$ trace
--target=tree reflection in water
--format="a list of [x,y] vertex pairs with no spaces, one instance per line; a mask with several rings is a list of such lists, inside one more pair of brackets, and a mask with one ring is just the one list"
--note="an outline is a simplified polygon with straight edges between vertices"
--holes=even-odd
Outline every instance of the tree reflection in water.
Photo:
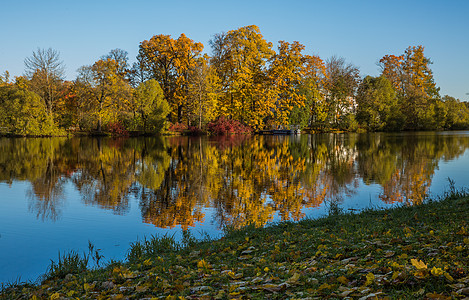
[[[232,226],[237,228],[249,224],[264,225],[277,215],[282,220],[298,220],[304,217],[304,208],[318,207],[326,203],[339,204],[355,193],[362,180],[366,184],[377,184],[381,186],[380,198],[384,203],[419,204],[427,197],[432,178],[440,160],[450,160],[462,155],[469,145],[469,138],[461,135],[419,134],[335,134],[288,136],[226,136],[214,138],[173,137],[137,138],[98,138],[0,139],[0,180],[4,182],[30,181],[29,209],[43,220],[55,220],[59,218],[67,195],[64,186],[71,183],[80,194],[83,203],[124,215],[129,211],[131,198],[137,199],[144,222],[163,228],[181,226],[184,230],[206,221],[216,221],[219,226]],[[215,210],[214,220],[205,220],[208,208]]]

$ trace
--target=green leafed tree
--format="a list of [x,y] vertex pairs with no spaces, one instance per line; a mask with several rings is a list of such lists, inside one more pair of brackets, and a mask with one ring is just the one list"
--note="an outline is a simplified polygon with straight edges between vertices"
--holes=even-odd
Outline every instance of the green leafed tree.
[[24,88],[25,86],[24,81],[27,81],[22,77],[17,77],[17,83],[13,85],[6,85],[0,86],[0,127],[2,127],[12,134],[19,135],[50,135],[54,134],[55,127],[51,116],[47,114],[47,111],[44,103],[39,95]]
[[168,103],[164,98],[164,94],[158,82],[153,78],[142,83],[135,89],[134,94],[133,106],[136,113],[135,116],[136,118],[137,128],[145,132],[160,132],[164,127],[167,115],[170,113],[170,107]]
[[469,108],[467,102],[462,102],[455,98],[447,95],[445,95],[442,100],[446,108],[446,122],[444,128],[447,129],[457,130],[464,129],[469,129]]
[[391,55],[384,56],[380,61],[380,65],[382,69],[382,75],[392,82],[392,84],[397,93],[399,99],[401,112],[405,116],[404,125],[404,129],[410,130],[437,129],[443,128],[445,123],[446,113],[445,107],[440,99],[439,93],[439,89],[436,85],[430,65],[432,64],[431,60],[424,55],[424,47],[420,45],[418,46],[411,46],[406,49],[404,54],[399,56]]
[[357,95],[357,121],[363,126],[372,131],[391,130],[398,130],[403,124],[403,117],[399,110],[397,94],[389,80],[383,76],[375,77],[367,76],[360,84]]

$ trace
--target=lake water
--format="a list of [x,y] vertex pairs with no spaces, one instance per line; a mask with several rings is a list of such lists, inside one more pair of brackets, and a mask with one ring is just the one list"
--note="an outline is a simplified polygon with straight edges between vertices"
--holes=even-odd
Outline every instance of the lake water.
[[469,187],[469,131],[384,134],[331,134],[288,136],[232,136],[216,138],[167,137],[157,138],[28,138],[0,138],[0,282],[35,280],[44,272],[52,259],[56,260],[59,252],[74,250],[87,251],[89,240],[100,250],[106,260],[124,258],[130,243],[147,236],[169,234],[179,240],[183,230],[190,230],[195,237],[220,237],[224,226],[240,227],[252,223],[261,226],[271,222],[326,215],[332,206],[346,211],[374,207],[421,203],[426,197],[440,195],[449,188],[448,177],[454,180],[456,188]]

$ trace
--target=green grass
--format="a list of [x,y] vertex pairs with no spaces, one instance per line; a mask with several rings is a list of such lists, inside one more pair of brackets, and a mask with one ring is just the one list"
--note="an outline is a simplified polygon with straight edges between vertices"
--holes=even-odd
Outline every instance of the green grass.
[[264,228],[247,227],[240,230],[226,229],[224,237],[217,240],[196,241],[188,232],[178,244],[172,236],[152,237],[132,244],[126,262],[113,262],[104,267],[84,271],[69,269],[51,274],[39,285],[17,284],[5,287],[0,295],[5,299],[68,299],[140,299],[145,298],[180,299],[339,299],[347,297],[351,299],[424,299],[456,299],[469,297],[469,198],[466,192],[450,189],[445,198],[412,207],[402,206],[386,210],[368,210],[356,214],[343,212],[334,208],[331,216],[297,222],[284,222],[270,225]]

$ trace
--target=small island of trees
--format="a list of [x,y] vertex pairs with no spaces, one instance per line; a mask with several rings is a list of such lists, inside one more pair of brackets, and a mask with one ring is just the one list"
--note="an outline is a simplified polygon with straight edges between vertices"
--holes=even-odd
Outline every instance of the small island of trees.
[[357,131],[448,130],[469,128],[469,104],[449,96],[441,97],[430,67],[432,62],[424,54],[424,46],[410,46],[400,55],[386,55],[379,60],[380,77],[361,76],[358,68],[341,57],[332,56],[324,61],[319,56],[304,54],[305,46],[298,42],[279,41],[276,52],[272,43],[265,40],[257,26],[253,25],[214,35],[210,42],[211,56],[203,53],[204,45],[189,38],[183,33],[176,40],[169,35],[156,35],[140,43],[136,62],[130,65],[127,51],[115,48],[90,65],[79,67],[76,79],[72,81],[65,80],[64,64],[60,59],[59,52],[53,49],[38,49],[25,60],[25,74],[11,79],[7,70],[0,78],[0,133],[12,135],[64,135],[70,133],[107,134],[151,134],[188,131],[194,133],[209,132],[213,133],[246,132],[296,125],[311,132],[324,131]]

